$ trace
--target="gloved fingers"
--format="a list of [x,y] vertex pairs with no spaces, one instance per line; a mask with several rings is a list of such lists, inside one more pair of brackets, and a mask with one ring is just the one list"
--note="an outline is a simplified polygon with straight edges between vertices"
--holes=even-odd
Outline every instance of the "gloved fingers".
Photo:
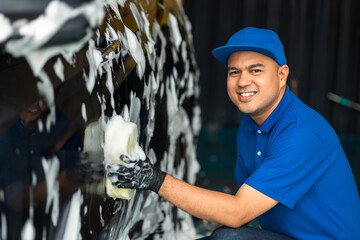
[[110,180],[110,181],[114,183],[114,182],[123,181],[127,181],[131,180],[131,176],[130,174],[120,175],[116,173],[108,173],[107,176]]
[[107,165],[107,167],[106,168],[108,173],[120,175],[132,175],[134,173],[135,169],[135,168],[123,165],[122,165],[110,164],[112,165]]
[[137,161],[136,159],[132,159],[131,156],[130,156],[126,154],[122,154],[121,156],[120,154],[120,160],[126,163],[127,164],[132,164],[137,162]]
[[125,173],[129,171],[129,167],[125,165],[115,164],[109,164],[107,165],[106,166],[106,170],[110,173],[117,173],[115,174]]
[[114,184],[116,188],[127,188],[131,189],[135,188],[135,186],[133,182],[131,181],[129,182],[117,182]]

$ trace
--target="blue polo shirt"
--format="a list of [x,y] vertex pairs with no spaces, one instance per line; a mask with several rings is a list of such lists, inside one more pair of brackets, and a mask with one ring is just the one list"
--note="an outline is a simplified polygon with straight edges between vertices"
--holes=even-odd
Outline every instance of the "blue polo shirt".
[[335,132],[325,119],[319,114],[301,102],[287,87],[285,94],[277,107],[259,128],[247,113],[243,118],[237,136],[237,148],[238,156],[235,173],[239,186],[245,183],[280,203],[259,217],[260,225],[264,229],[282,233],[297,239],[360,239],[360,204],[359,195],[351,169]]

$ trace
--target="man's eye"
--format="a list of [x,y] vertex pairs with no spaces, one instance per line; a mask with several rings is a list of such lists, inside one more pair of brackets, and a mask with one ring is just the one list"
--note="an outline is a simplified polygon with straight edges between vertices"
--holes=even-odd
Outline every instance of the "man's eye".
[[260,73],[262,71],[259,69],[252,69],[251,72],[254,73]]
[[231,76],[239,74],[239,71],[229,71],[229,73],[227,73]]

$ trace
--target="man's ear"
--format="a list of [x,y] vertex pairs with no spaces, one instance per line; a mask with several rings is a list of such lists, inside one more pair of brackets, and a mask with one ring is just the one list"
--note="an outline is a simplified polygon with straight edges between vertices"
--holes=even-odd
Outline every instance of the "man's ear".
[[286,84],[289,73],[289,69],[288,65],[284,65],[279,67],[279,71],[280,83],[281,87],[285,86]]

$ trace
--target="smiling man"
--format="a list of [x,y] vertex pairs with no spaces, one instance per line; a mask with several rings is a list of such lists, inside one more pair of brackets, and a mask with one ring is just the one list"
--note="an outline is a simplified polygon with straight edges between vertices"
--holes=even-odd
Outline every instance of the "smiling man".
[[250,114],[253,120],[260,126],[274,110],[279,103],[283,96],[286,88],[286,81],[289,71],[289,69],[287,65],[280,66],[272,59],[256,52],[246,51],[240,51],[231,54],[228,60],[228,69],[227,86],[229,96],[233,103],[238,107],[241,112]]
[[[237,138],[237,160],[235,172],[239,188],[235,195],[231,195],[199,188],[177,179],[153,167],[148,159],[125,166],[117,166],[110,170],[115,185],[121,188],[131,188],[152,190],[183,210],[197,217],[218,223],[222,226],[215,230],[210,239],[360,239],[360,201],[352,172],[336,134],[324,118],[301,102],[290,90],[286,83],[289,72],[282,43],[273,31],[259,28],[245,28],[235,33],[224,46],[215,49],[212,54],[227,67],[227,88],[229,97],[241,112],[245,113],[239,128]],[[246,223],[258,217],[262,228],[247,227]]]

